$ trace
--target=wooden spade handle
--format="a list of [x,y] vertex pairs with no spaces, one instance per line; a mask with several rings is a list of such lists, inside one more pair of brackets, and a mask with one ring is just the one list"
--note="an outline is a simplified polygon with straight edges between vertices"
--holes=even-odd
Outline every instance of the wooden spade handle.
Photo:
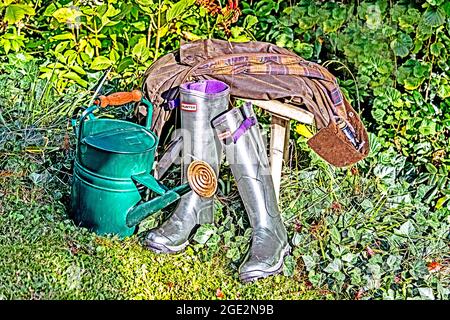
[[142,97],[142,92],[139,90],[134,90],[130,92],[118,92],[105,96],[103,95],[98,97],[94,103],[99,105],[103,108],[107,106],[118,106],[133,102],[137,102],[141,101]]

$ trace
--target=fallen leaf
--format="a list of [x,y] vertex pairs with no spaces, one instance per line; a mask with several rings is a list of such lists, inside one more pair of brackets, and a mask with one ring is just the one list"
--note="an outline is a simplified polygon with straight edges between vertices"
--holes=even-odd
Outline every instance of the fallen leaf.
[[305,283],[307,289],[309,290],[313,289],[313,284],[308,280],[306,280]]
[[371,257],[376,253],[369,247],[367,247],[366,250],[367,254]]
[[69,241],[68,244],[70,252],[74,255],[78,254],[78,253],[80,250],[76,243],[75,243],[71,241]]
[[216,297],[220,298],[218,299],[222,299],[224,298],[224,294],[219,287],[216,291]]
[[355,295],[355,298],[356,300],[360,300],[363,296],[365,291],[363,289],[359,289]]
[[352,175],[359,175],[359,171],[357,167],[356,166],[352,166],[354,167],[351,167],[350,171]]
[[302,228],[302,225],[299,220],[296,219],[294,222],[294,227],[296,232],[301,232]]
[[439,263],[435,261],[428,263],[427,267],[430,272],[437,272],[441,270],[442,269],[442,265]]
[[342,205],[337,201],[333,201],[331,207],[331,208],[334,212],[338,213],[342,211]]

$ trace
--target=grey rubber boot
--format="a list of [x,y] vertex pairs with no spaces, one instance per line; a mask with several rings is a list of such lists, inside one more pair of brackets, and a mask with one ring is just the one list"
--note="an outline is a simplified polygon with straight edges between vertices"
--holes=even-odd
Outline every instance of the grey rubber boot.
[[[202,160],[208,163],[218,175],[222,154],[221,144],[215,137],[211,122],[213,118],[227,110],[229,101],[229,87],[225,83],[215,80],[196,81],[180,85],[181,128],[183,137],[182,164],[183,183],[187,183],[187,167],[193,160]],[[179,204],[170,217],[160,227],[150,230],[145,239],[144,245],[153,251],[159,253],[175,253],[184,249],[189,243],[190,238],[198,225],[214,222],[214,198],[202,198],[192,191],[191,191],[181,197]]]
[[244,283],[282,272],[284,257],[291,250],[288,242],[287,233],[280,214],[270,171],[266,147],[263,141],[256,117],[250,103],[242,107],[233,109],[214,119],[213,124],[217,135],[224,145],[226,158],[229,163],[253,230],[251,247],[239,270],[239,276]]

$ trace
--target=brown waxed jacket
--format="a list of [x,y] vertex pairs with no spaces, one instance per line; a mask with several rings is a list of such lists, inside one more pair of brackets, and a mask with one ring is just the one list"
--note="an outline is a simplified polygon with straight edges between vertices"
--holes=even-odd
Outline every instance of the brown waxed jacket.
[[[184,82],[205,79],[216,79],[229,84],[232,96],[244,99],[269,100],[277,99],[304,108],[313,113],[318,132],[308,141],[308,145],[322,158],[333,165],[340,167],[350,165],[366,157],[369,152],[369,144],[367,132],[357,113],[343,95],[337,84],[336,78],[325,68],[315,63],[305,60],[288,50],[269,43],[252,41],[237,43],[213,39],[209,39],[182,44],[179,49],[160,58],[146,71],[143,89],[144,94],[155,106],[152,122],[152,129],[159,135],[171,112],[170,107],[178,96],[178,86]],[[336,121],[337,117],[345,120],[354,130],[355,135],[360,144],[360,150],[356,149],[337,126]]]

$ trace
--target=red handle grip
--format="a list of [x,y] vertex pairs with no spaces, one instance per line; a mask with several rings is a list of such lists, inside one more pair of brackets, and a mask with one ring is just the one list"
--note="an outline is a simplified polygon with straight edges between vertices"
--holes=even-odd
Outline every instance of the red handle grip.
[[137,102],[141,101],[142,97],[142,92],[139,90],[134,90],[130,92],[118,92],[105,96],[103,95],[98,97],[94,104],[96,104],[103,108],[107,106],[118,106],[133,102]]

